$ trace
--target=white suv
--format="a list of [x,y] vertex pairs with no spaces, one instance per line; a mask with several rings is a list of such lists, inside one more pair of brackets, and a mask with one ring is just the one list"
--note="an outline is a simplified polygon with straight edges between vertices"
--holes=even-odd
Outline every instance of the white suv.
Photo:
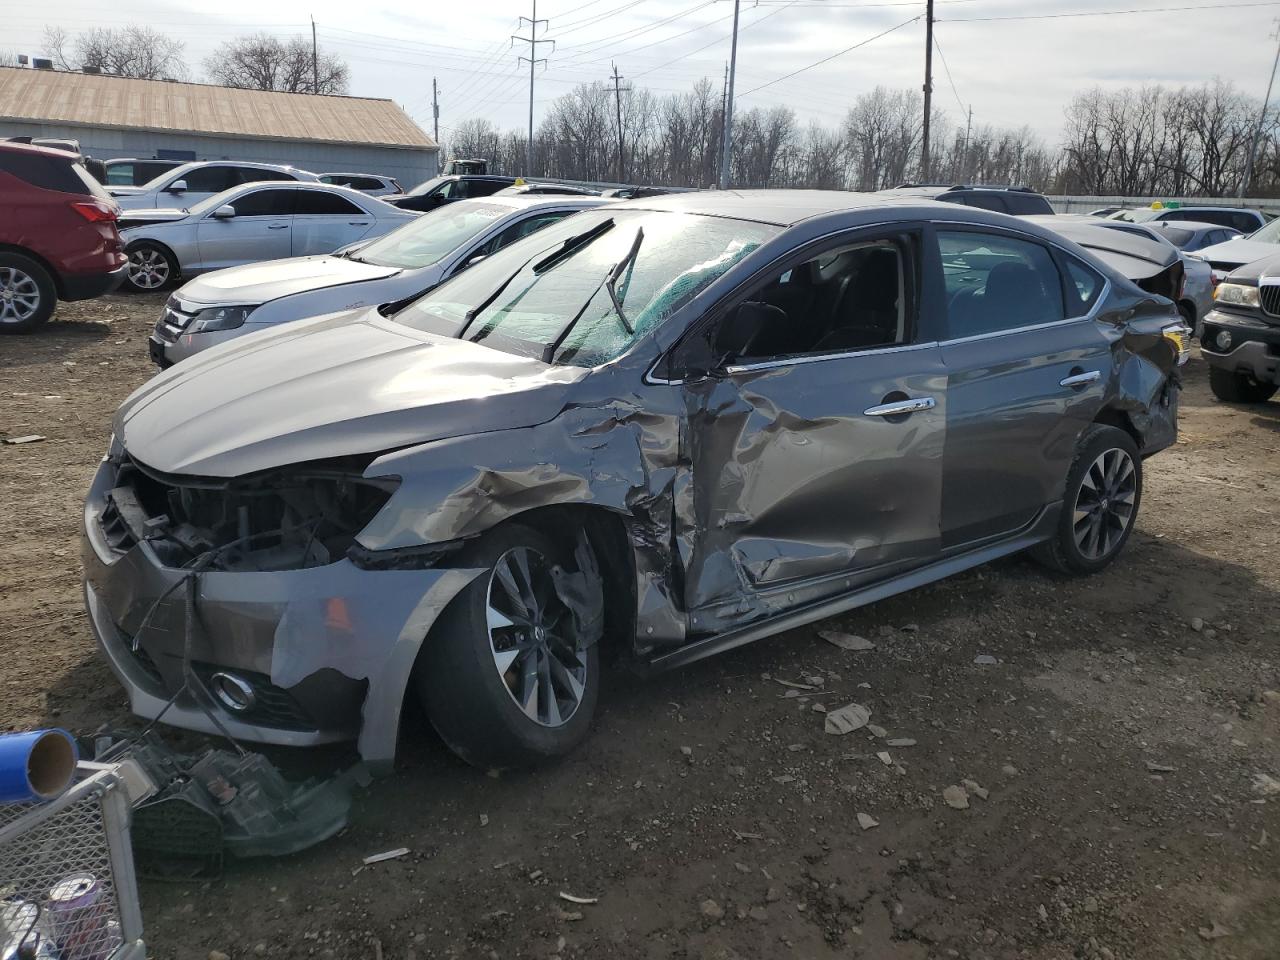
[[315,174],[292,167],[261,163],[222,161],[203,161],[184,164],[166,172],[140,187],[111,186],[107,188],[123,209],[172,208],[187,208],[217,193],[245,183],[264,181],[298,181],[317,182],[319,178]]

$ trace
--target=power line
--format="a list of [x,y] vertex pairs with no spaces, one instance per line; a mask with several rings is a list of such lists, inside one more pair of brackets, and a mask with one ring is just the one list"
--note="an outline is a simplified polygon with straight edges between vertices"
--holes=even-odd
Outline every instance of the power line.
[[925,14],[920,14],[829,56],[744,92],[738,96],[747,96],[829,62],[852,51],[875,41],[921,19]]
[[1203,4],[1203,5],[1097,11],[1073,12],[1050,14],[995,16],[989,17],[940,18],[938,22],[959,23],[1055,19],[1152,13],[1161,12],[1182,12],[1234,8],[1264,7],[1280,5],[1280,0],[1262,0],[1262,2],[1238,2]]
[[958,90],[954,81],[946,59],[935,32],[933,36],[933,41],[943,65],[945,74],[962,113],[969,108],[965,105],[959,95]]
[[[635,80],[676,63],[688,60],[693,55],[721,43],[728,35],[722,35],[708,43],[695,49],[635,75]],[[751,23],[740,27],[739,34],[757,25],[772,16],[785,10],[786,5],[766,13]]]

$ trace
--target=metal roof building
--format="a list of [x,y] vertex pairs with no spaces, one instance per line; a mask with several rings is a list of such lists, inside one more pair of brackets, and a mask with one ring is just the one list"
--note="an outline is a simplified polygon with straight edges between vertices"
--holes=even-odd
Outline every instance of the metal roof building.
[[0,67],[0,136],[32,136],[77,139],[86,155],[101,159],[128,157],[192,160],[232,159],[288,164],[315,172],[358,171],[397,177],[407,189],[437,173],[439,146],[390,100],[249,90],[194,83],[132,79],[98,74]]

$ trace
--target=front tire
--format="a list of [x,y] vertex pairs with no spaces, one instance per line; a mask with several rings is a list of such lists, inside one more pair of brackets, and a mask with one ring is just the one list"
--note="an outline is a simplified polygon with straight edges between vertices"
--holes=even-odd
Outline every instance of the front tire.
[[1060,518],[1053,537],[1033,552],[1036,559],[1058,572],[1082,575],[1093,574],[1105,568],[1115,559],[1131,534],[1139,509],[1142,491],[1142,462],[1135,442],[1129,434],[1115,427],[1093,424],[1082,437],[1067,476]]
[[1277,385],[1259,381],[1249,375],[1211,366],[1209,371],[1211,390],[1218,399],[1226,402],[1243,403],[1260,403],[1268,401],[1277,391]]
[[587,735],[597,701],[600,669],[598,643],[583,646],[576,635],[575,619],[554,590],[551,567],[574,568],[573,553],[534,528],[511,522],[487,534],[458,561],[461,566],[486,569],[448,607],[428,637],[416,671],[416,683],[432,724],[448,746],[466,762],[482,768],[525,767],[566,755]]
[[0,253],[0,333],[26,333],[48,320],[53,314],[57,300],[56,287],[48,272],[37,262],[20,254]]
[[159,244],[144,240],[130,245],[127,249],[128,261],[125,284],[126,288],[135,292],[144,293],[164,290],[175,282],[180,272],[179,265],[171,253]]

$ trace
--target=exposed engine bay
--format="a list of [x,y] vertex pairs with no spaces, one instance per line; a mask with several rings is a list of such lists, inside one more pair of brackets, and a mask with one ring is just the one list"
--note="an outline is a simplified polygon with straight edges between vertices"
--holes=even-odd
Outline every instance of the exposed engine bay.
[[149,469],[125,455],[122,459],[102,517],[103,528],[113,548],[124,551],[141,539],[149,542],[163,564],[179,568],[199,564],[203,569],[263,571],[301,569],[326,565],[346,555],[358,533],[385,504],[400,482],[394,478],[365,478],[361,475],[369,460],[360,457],[299,464],[230,480],[166,475]]

